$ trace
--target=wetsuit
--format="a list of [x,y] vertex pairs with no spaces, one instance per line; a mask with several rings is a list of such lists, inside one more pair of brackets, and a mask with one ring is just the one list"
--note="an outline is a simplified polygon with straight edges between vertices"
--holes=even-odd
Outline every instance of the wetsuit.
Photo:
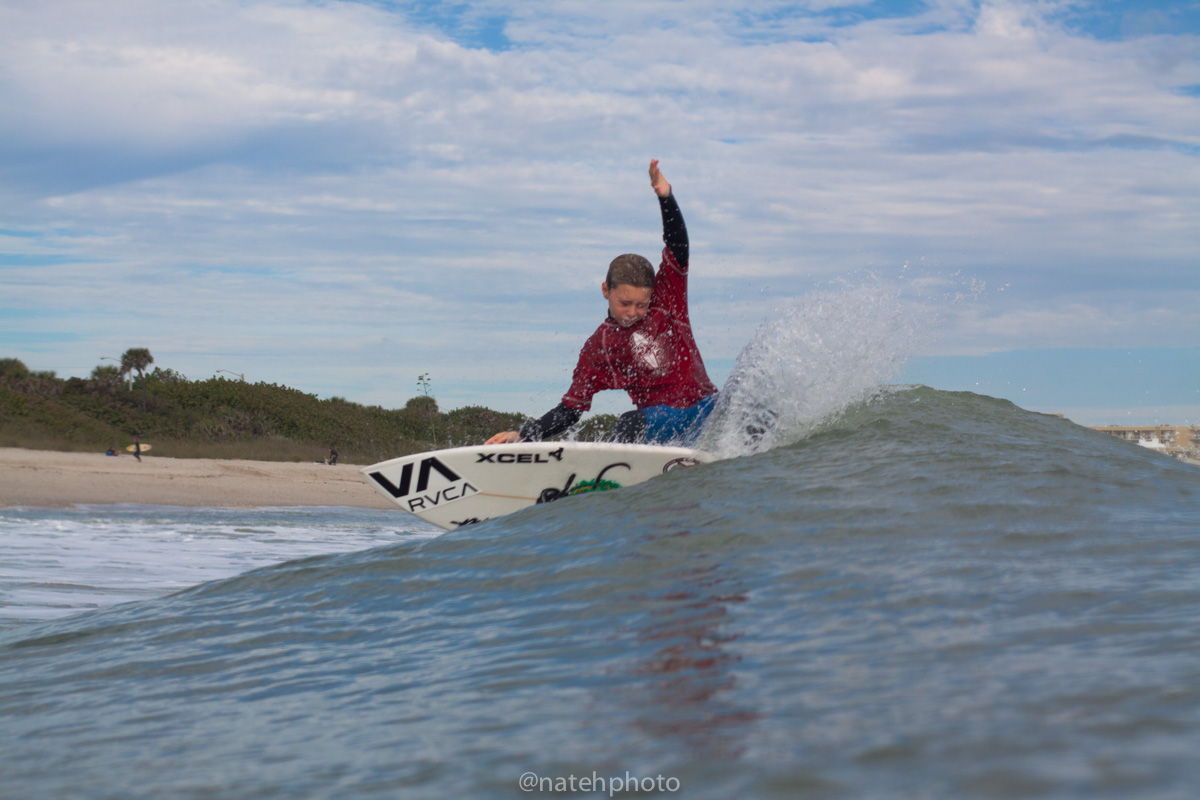
[[663,222],[664,247],[650,306],[642,320],[626,329],[609,315],[584,344],[574,372],[572,384],[559,405],[539,419],[526,422],[519,431],[522,441],[536,441],[556,435],[574,425],[589,408],[595,392],[612,389],[626,389],[638,410],[622,415],[611,437],[618,441],[663,441],[694,437],[713,405],[717,389],[707,375],[691,329],[688,310],[687,285],[689,246],[686,226],[673,193],[659,199]]

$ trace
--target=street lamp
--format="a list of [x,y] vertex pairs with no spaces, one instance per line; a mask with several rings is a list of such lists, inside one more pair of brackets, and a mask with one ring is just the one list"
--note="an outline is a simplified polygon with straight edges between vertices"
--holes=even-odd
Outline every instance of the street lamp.
[[[128,390],[132,392],[132,375],[130,372],[128,375]],[[121,365],[121,361],[119,359],[111,357],[101,357],[101,360],[112,360],[117,363]]]
[[244,382],[245,380],[244,374],[221,369],[215,371],[218,373],[222,373],[223,372],[229,374],[234,375],[240,378],[240,380]]

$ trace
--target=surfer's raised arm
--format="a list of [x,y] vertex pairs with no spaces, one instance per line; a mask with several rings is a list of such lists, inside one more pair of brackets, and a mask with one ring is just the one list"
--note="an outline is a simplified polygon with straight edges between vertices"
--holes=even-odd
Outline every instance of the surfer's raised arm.
[[638,409],[621,415],[609,439],[616,442],[694,441],[715,402],[717,390],[707,375],[693,337],[687,307],[688,235],[681,212],[657,159],[650,160],[649,180],[659,202],[663,225],[664,256],[656,274],[649,259],[630,253],[613,258],[601,291],[608,304],[608,317],[583,345],[570,388],[559,405],[539,419],[526,422],[519,431],[505,431],[492,436],[485,444],[503,444],[547,439],[572,427],[591,406],[592,396],[602,390],[625,389]]
[[659,167],[659,160],[653,158],[650,163],[649,174],[652,188],[659,197],[668,197],[671,193],[671,185],[664,177]]
[[[674,257],[680,271],[687,272],[689,257],[689,239],[682,213],[668,183],[657,169],[656,162],[652,162],[651,171],[652,186],[658,196],[663,226],[663,241]],[[665,188],[665,194],[660,190],[660,186]],[[656,178],[661,183],[655,183]]]

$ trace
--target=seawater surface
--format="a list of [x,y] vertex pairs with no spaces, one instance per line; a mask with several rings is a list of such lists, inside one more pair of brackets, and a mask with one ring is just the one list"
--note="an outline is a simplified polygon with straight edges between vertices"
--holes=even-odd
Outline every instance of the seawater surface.
[[[648,796],[626,781],[663,778],[657,797],[1191,798],[1200,776],[1200,470],[1070,423],[980,396],[908,387],[880,393],[788,445],[667,475],[618,491],[575,497],[438,536],[402,515],[323,508],[302,513],[139,509],[3,512],[5,629],[0,635],[0,783],[4,798],[307,798],[552,796],[547,782],[523,792],[521,776],[577,781],[557,796],[608,796]],[[38,536],[57,546],[67,538],[55,526],[91,542],[97,566],[82,583],[94,611],[59,610],[30,584],[52,581]],[[105,536],[115,530],[152,554],[137,566],[106,558]],[[187,553],[229,577],[186,569]]]
[[349,508],[308,507],[252,509],[161,507],[122,504],[109,506],[79,506],[69,509],[0,509],[0,631],[23,622],[49,619],[146,597],[154,597],[216,579],[233,576],[254,568],[314,555],[362,549],[441,532],[415,518],[399,519],[394,515]]

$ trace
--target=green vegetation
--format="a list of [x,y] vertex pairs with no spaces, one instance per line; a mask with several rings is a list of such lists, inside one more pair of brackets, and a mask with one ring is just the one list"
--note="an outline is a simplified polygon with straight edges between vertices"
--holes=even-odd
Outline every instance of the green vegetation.
[[[73,451],[124,449],[139,432],[143,441],[153,444],[153,455],[172,457],[236,458],[279,461],[312,461],[324,459],[336,447],[340,461],[363,464],[432,449],[478,443],[497,431],[517,428],[524,417],[473,406],[440,413],[435,397],[429,396],[429,374],[422,375],[418,386],[426,393],[410,399],[402,410],[360,405],[341,398],[322,399],[284,386],[218,378],[193,381],[172,370],[160,368],[145,372],[154,359],[144,347],[127,351],[119,368],[98,365],[88,378],[58,379],[53,372],[32,372],[19,359],[0,358],[0,446]],[[566,436],[588,441],[604,436],[614,421],[613,415],[594,415]]]

